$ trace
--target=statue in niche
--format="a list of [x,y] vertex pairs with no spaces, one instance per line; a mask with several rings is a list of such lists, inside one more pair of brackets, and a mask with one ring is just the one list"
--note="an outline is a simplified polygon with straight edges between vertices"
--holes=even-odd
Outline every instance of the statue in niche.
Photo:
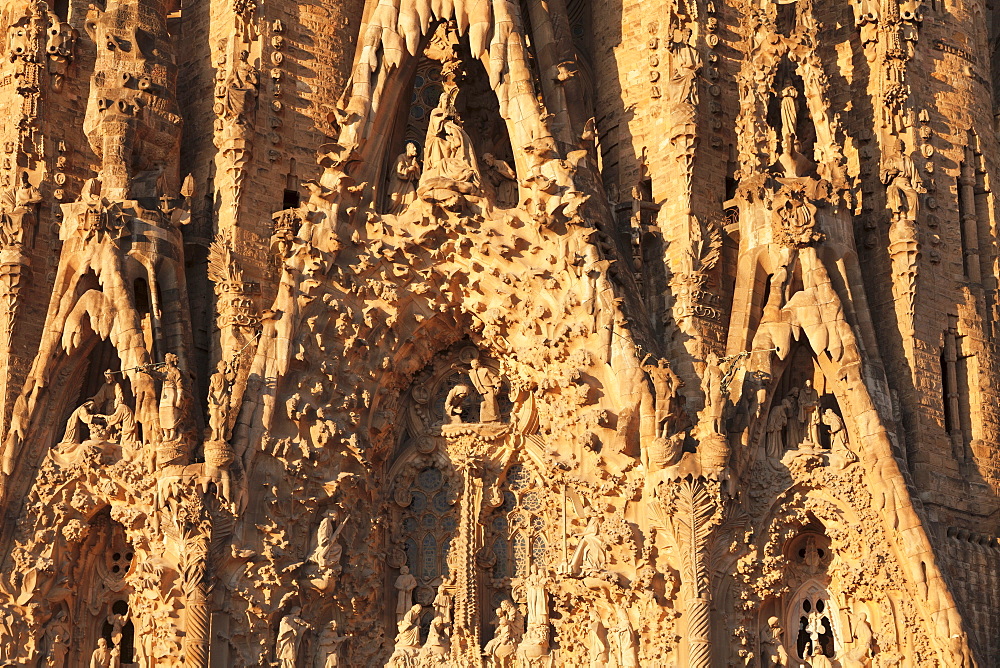
[[820,398],[817,392],[813,387],[812,381],[807,379],[798,394],[798,420],[801,426],[803,435],[803,443],[812,448],[819,447],[820,441],[820,414],[819,410]]
[[216,96],[224,98],[226,117],[235,121],[239,125],[249,130],[249,116],[255,109],[259,83],[259,74],[257,70],[249,61],[250,52],[244,49],[240,51],[231,69],[228,80]]
[[439,586],[433,604],[435,611],[435,616],[441,618],[447,623],[451,623],[453,597],[451,592],[452,582],[451,578],[445,578]]
[[294,606],[280,621],[275,653],[280,668],[296,668],[298,652],[304,634],[311,626],[299,617],[301,609]]
[[809,658],[809,664],[810,668],[833,668],[833,665],[829,658],[827,658],[823,649],[820,645],[814,643]]
[[339,634],[339,626],[336,619],[332,619],[323,629],[319,637],[317,645],[316,658],[314,664],[315,668],[338,668],[340,665],[340,658],[341,648],[343,644],[350,636]]
[[39,190],[30,183],[28,172],[24,171],[19,174],[19,182],[12,195],[7,195],[0,216],[0,245],[4,248],[19,248],[30,238],[37,222],[37,209],[42,200],[42,196]]
[[[116,438],[121,445],[134,447],[139,444],[139,435],[132,407],[126,400],[124,387],[114,372],[108,371],[105,374],[106,382],[102,389],[102,391],[110,388],[110,414],[103,415],[103,422],[109,430],[108,438],[112,439]],[[101,391],[93,399],[99,405]],[[109,408],[105,399],[103,411],[107,412]]]
[[52,639],[45,665],[49,668],[63,668],[66,664],[66,657],[69,651],[68,638],[61,633],[56,633]]
[[723,387],[724,374],[717,355],[711,352],[706,356],[704,375],[702,379],[702,388],[705,398],[704,416],[712,432],[716,434],[723,434],[723,417],[725,406]]
[[594,513],[590,518],[570,563],[570,574],[575,577],[598,577],[605,572],[607,544],[600,534],[600,517]]
[[671,422],[675,418],[677,393],[679,389],[683,386],[683,382],[671,368],[668,360],[662,358],[654,365],[645,363],[651,355],[647,355],[643,362],[643,369],[649,377],[654,389],[655,412],[658,435],[665,438]]
[[782,639],[783,633],[778,617],[772,616],[768,619],[767,628],[761,631],[761,639],[763,664],[762,668],[785,667],[789,666],[788,654],[784,647]]
[[616,656],[619,668],[638,668],[637,645],[636,635],[626,610],[618,607],[617,612],[617,625],[608,631],[608,635],[614,639]]
[[438,200],[439,196],[433,193],[437,190],[445,190],[463,194],[473,194],[480,183],[480,172],[471,139],[464,131],[454,103],[458,91],[456,86],[441,95],[438,106],[431,112],[428,127],[425,144],[424,170],[420,178],[418,195],[425,199]]
[[99,420],[102,420],[101,416],[97,415],[96,406],[92,400],[87,400],[81,406],[74,410],[67,422],[66,429],[63,437],[60,443],[67,444],[79,444],[89,439],[85,438],[83,429],[87,429],[88,437],[90,434],[90,428],[95,425],[99,425]]
[[867,612],[861,611],[859,619],[853,622],[854,636],[854,646],[850,649],[845,651],[841,660],[842,668],[860,668],[871,664],[871,660],[876,654],[873,631],[867,617]]
[[397,592],[397,603],[396,610],[397,620],[402,619],[413,606],[413,592],[417,586],[416,578],[411,574],[408,566],[404,564],[400,568],[400,575],[395,579],[394,586]]
[[107,640],[99,637],[97,647],[92,653],[89,668],[111,668],[111,663],[112,659],[110,650],[108,648]]
[[826,409],[822,415],[822,423],[828,427],[830,435],[831,451],[839,456],[844,458],[844,464],[851,463],[857,461],[857,457],[849,447],[846,427],[842,418],[835,412],[831,409]]
[[422,651],[432,656],[441,657],[447,656],[450,651],[450,640],[449,636],[450,628],[450,623],[443,618],[440,614],[435,614],[430,623],[428,633],[427,640]]
[[788,400],[786,399],[778,404],[773,406],[769,412],[766,426],[765,445],[765,452],[768,457],[774,460],[780,460],[783,454],[785,445],[784,438],[785,429],[788,423]]
[[500,413],[497,395],[501,387],[500,378],[488,367],[484,365],[477,359],[473,359],[470,364],[469,378],[482,399],[480,409],[479,422],[483,423],[500,421]]
[[144,367],[140,371],[161,381],[161,388],[159,402],[159,416],[161,437],[164,442],[168,442],[180,440],[184,425],[187,420],[190,401],[190,394],[184,374],[178,366],[178,357],[172,353],[166,353],[161,369],[150,366]]
[[887,206],[892,213],[893,223],[914,222],[917,217],[919,206],[919,194],[926,192],[916,168],[912,160],[906,153],[903,141],[896,137],[892,150],[888,151],[888,156],[881,172],[881,180],[886,186]]
[[548,578],[542,569],[538,566],[533,564],[526,580],[526,599],[528,615],[528,625],[539,624],[548,624],[549,615],[548,610],[548,601],[546,589]]
[[799,94],[797,89],[791,85],[787,85],[782,90],[780,94],[780,106],[781,132],[783,147],[785,151],[790,151],[793,147],[793,143],[794,139],[797,135],[798,115],[798,102]]
[[697,76],[702,64],[702,59],[696,48],[691,45],[692,32],[690,28],[675,28],[672,33],[671,43],[669,47],[671,55],[671,85],[669,90],[673,91],[673,101],[675,105],[689,105],[693,107],[698,104]]
[[397,157],[391,174],[389,196],[390,203],[387,213],[394,215],[400,215],[417,197],[417,187],[421,174],[421,166],[418,155],[418,147],[415,141],[406,141],[404,152]]
[[804,550],[804,559],[808,572],[813,575],[819,574],[821,565],[821,556],[817,545],[815,536],[810,535],[806,538]]
[[[423,608],[418,604],[414,604],[402,615],[397,624],[398,633],[395,639],[395,649],[393,659],[398,655],[405,656],[411,656],[419,650],[420,644],[420,614]],[[394,663],[390,658],[390,666]]]
[[316,545],[308,560],[316,564],[321,571],[339,574],[342,568],[341,559],[343,549],[338,539],[347,522],[351,518],[347,518],[335,529],[336,512],[331,511],[324,516],[319,525],[316,535]]
[[236,374],[230,365],[224,360],[220,360],[216,371],[211,377],[208,390],[208,398],[210,437],[210,441],[225,441],[227,436],[232,384],[235,380]]
[[803,439],[803,430],[798,418],[799,414],[798,388],[792,388],[789,393],[783,401],[787,406],[786,410],[788,417],[786,428],[785,446],[788,448],[798,448]]
[[118,649],[121,645],[121,641],[124,627],[128,620],[129,616],[127,612],[123,614],[119,614],[113,613],[108,616],[106,622],[112,627],[111,640],[114,647]]
[[515,618],[502,606],[496,609],[496,617],[494,621],[496,628],[494,636],[486,645],[484,649],[484,655],[490,658],[494,668],[506,667],[510,665],[518,643],[515,631]]
[[497,206],[505,209],[515,207],[519,201],[519,196],[517,176],[512,167],[506,162],[497,158],[491,153],[485,153],[482,160],[487,167],[486,176],[494,188]]
[[589,635],[588,639],[590,664],[591,668],[604,668],[607,664],[609,660],[610,651],[607,643],[601,632],[604,628],[599,614],[596,608],[591,608],[589,615]]
[[463,411],[464,403],[471,389],[467,385],[459,384],[452,388],[446,397],[444,408],[446,424],[458,424],[463,422]]

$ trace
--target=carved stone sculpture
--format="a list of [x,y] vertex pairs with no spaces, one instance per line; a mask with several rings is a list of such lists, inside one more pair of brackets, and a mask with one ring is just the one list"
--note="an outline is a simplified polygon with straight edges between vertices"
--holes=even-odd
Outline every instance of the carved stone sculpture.
[[108,649],[107,641],[103,638],[99,638],[97,647],[91,655],[89,668],[110,668],[112,659],[111,650]]
[[299,617],[301,609],[295,606],[282,618],[279,625],[275,650],[275,654],[280,668],[296,668],[299,650],[305,632],[311,627]]
[[482,364],[477,358],[471,361],[471,369],[469,373],[470,380],[481,398],[479,422],[483,423],[494,422],[500,420],[499,407],[497,395],[500,390],[501,382],[498,376],[490,369]]
[[410,572],[408,567],[405,564],[400,567],[400,573],[393,584],[397,592],[396,612],[397,620],[401,619],[413,608],[413,592],[417,585],[416,579]]
[[420,180],[421,166],[418,157],[418,145],[410,140],[406,145],[405,152],[397,157],[390,176],[389,199],[390,204],[387,213],[397,215],[405,210],[416,198],[417,184]]
[[338,622],[334,619],[324,626],[317,643],[316,656],[314,664],[315,668],[337,668],[342,665],[341,660],[341,648],[345,641],[349,639],[349,636],[340,634]]

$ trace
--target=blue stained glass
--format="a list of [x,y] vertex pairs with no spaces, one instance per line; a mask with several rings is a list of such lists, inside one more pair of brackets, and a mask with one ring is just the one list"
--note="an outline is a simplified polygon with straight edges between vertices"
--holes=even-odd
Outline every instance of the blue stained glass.
[[521,498],[521,506],[528,510],[535,511],[541,507],[541,500],[536,492],[528,492]]
[[445,531],[450,532],[454,532],[457,527],[457,522],[454,517],[449,516],[442,519],[442,527]]
[[442,491],[435,495],[432,501],[432,505],[434,510],[439,513],[444,513],[450,510],[451,506],[446,492]]
[[417,562],[418,552],[416,543],[412,538],[408,538],[404,544],[404,550],[406,554],[406,563],[412,573]]
[[505,537],[498,537],[493,543],[492,549],[496,557],[496,562],[493,568],[493,578],[503,578],[508,577],[508,566],[509,558],[507,548],[507,543]]
[[506,535],[508,528],[508,524],[506,516],[499,516],[494,519],[493,524],[493,530],[497,533],[501,534]]
[[436,526],[436,517],[431,514],[425,514],[421,520],[421,524],[424,529],[433,530]]
[[545,538],[542,536],[537,536],[532,540],[531,551],[532,564],[544,566],[547,561],[547,544]]
[[422,541],[422,578],[434,578],[437,574],[437,545],[435,539],[431,534],[427,534]]
[[424,511],[427,507],[427,497],[423,493],[417,492],[413,492],[410,507],[411,511],[418,513]]
[[420,473],[417,478],[417,483],[420,488],[428,492],[436,490],[442,484],[443,476],[441,471],[436,468],[427,468]]
[[502,506],[501,505],[501,510],[505,512],[509,512],[515,508],[516,504],[516,499],[513,493],[507,490],[504,494],[504,502]]
[[410,533],[414,532],[417,528],[417,523],[416,519],[411,517],[406,517],[403,522],[403,529],[406,533]]

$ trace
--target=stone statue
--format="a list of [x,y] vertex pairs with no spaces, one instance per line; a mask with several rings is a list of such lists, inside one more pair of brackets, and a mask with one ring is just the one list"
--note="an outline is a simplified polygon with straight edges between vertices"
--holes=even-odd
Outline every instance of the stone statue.
[[463,422],[462,416],[464,403],[471,389],[467,385],[459,384],[452,388],[446,397],[444,406],[446,423],[451,424],[457,424]]
[[340,654],[343,643],[347,640],[349,636],[339,634],[339,627],[336,620],[332,619],[323,629],[319,637],[317,645],[316,656],[314,664],[315,668],[338,668],[340,665]]
[[548,606],[548,596],[546,590],[548,578],[542,569],[537,565],[532,565],[526,583],[526,591],[528,618],[528,625],[542,623],[547,624],[549,619]]
[[255,110],[259,80],[258,70],[249,62],[249,51],[242,49],[233,65],[229,78],[223,93],[227,117],[242,126],[248,126],[250,114]]
[[766,426],[765,445],[765,452],[768,457],[775,460],[780,460],[785,448],[784,439],[785,428],[788,422],[788,418],[787,411],[788,407],[787,400],[773,406],[769,412]]
[[45,665],[49,668],[63,668],[66,664],[66,657],[69,650],[69,646],[66,638],[61,633],[57,633],[53,638],[50,646]]
[[164,358],[164,362],[161,369],[150,367],[143,368],[142,372],[160,380],[161,384],[159,403],[159,417],[162,441],[167,442],[180,440],[187,417],[190,399],[190,395],[184,374],[178,366],[178,357],[172,353],[167,353]]
[[793,86],[789,85],[784,87],[781,92],[780,108],[781,128],[781,134],[783,147],[786,152],[790,152],[794,147],[792,143],[797,135],[798,117],[798,100],[799,94],[797,89]]
[[831,450],[840,452],[849,451],[847,433],[845,425],[841,417],[831,409],[825,409],[822,415],[822,422],[829,428],[831,443]]
[[413,606],[413,602],[412,598],[414,590],[417,586],[416,578],[411,574],[408,566],[404,564],[400,568],[400,574],[396,579],[394,583],[394,587],[397,591],[397,601],[396,610],[397,620],[401,619]]
[[392,171],[390,181],[388,214],[399,215],[417,198],[416,192],[421,173],[421,167],[418,155],[418,145],[412,141],[407,141],[405,147],[405,151],[397,157]]
[[235,372],[225,360],[219,360],[216,371],[212,376],[209,383],[208,396],[210,440],[215,441],[225,441],[227,436],[232,384],[235,379]]
[[13,193],[13,197],[5,195],[3,223],[0,227],[0,246],[7,248],[19,247],[32,239],[37,222],[37,209],[42,200],[42,196],[39,190],[31,184],[28,172],[22,171],[19,176],[18,184]]
[[88,400],[73,412],[67,422],[66,428],[61,443],[76,444],[82,443],[86,439],[84,436],[84,430],[88,430],[86,433],[89,434],[89,427],[95,423],[95,419],[100,419],[96,412],[96,406],[92,400]]
[[451,623],[453,597],[450,590],[453,584],[449,578],[445,578],[439,586],[433,604],[435,611],[435,616],[442,619],[447,623]]
[[804,438],[803,443],[810,447],[819,447],[820,441],[819,434],[820,416],[819,409],[820,399],[817,391],[813,388],[811,380],[807,379],[798,394],[798,420],[803,431]]
[[589,615],[589,633],[588,640],[590,664],[591,668],[605,668],[609,660],[610,651],[607,642],[602,636],[603,625],[599,614],[595,608],[591,608]]
[[97,648],[92,652],[90,663],[90,668],[111,668],[111,653],[108,647],[107,640],[103,637],[98,639]]
[[716,434],[724,434],[723,417],[726,403],[722,387],[724,375],[719,363],[717,354],[709,352],[705,359],[705,369],[702,381],[702,388],[705,398],[704,415],[711,430]]
[[301,609],[294,606],[280,621],[275,653],[280,668],[296,668],[298,652],[303,635],[311,626],[299,617]]
[[643,362],[643,369],[649,377],[654,389],[655,410],[658,435],[667,436],[661,433],[675,415],[675,404],[678,390],[683,386],[683,382],[672,369],[668,360],[662,358],[654,365],[645,363],[651,356],[647,355]]
[[430,655],[439,657],[448,655],[450,648],[450,643],[449,632],[450,624],[443,618],[439,614],[435,614],[430,623],[429,627],[427,640],[424,646],[424,651]]
[[871,665],[871,660],[876,654],[873,632],[866,612],[862,611],[857,620],[853,622],[854,634],[854,641],[853,646],[845,651],[840,659],[843,668],[860,668]]
[[675,104],[698,105],[697,75],[702,65],[702,59],[696,48],[690,44],[692,32],[689,28],[674,29],[670,45],[671,59],[671,85],[670,89],[673,93],[673,100]]
[[606,563],[606,552],[607,546],[605,541],[600,535],[600,518],[596,515],[592,515],[582,536],[570,563],[570,574],[577,577],[597,576],[604,572]]
[[418,196],[438,198],[432,193],[437,190],[447,190],[462,194],[471,194],[477,190],[480,182],[480,172],[471,139],[463,129],[454,104],[454,98],[457,94],[457,88],[442,93],[437,107],[431,112],[425,142],[424,170],[420,178]]
[[506,162],[497,158],[491,153],[484,153],[483,161],[487,168],[486,175],[493,187],[496,195],[496,203],[498,207],[506,209],[516,206],[519,201],[519,196],[517,176],[512,167]]
[[495,622],[496,628],[494,636],[486,645],[484,649],[484,655],[490,658],[494,667],[507,666],[516,649],[518,641],[515,637],[514,626],[514,620],[502,607],[496,609],[496,617]]
[[412,652],[418,650],[420,646],[420,621],[419,619],[422,608],[419,604],[414,604],[401,616],[397,624],[397,628],[398,632],[395,641],[395,645],[396,651]]
[[886,186],[887,206],[892,213],[894,222],[899,221],[905,221],[912,222],[916,220],[919,207],[919,194],[925,192],[922,181],[912,160],[905,152],[905,146],[902,141],[896,138],[894,149],[888,152],[888,156],[881,172],[881,180]]
[[608,635],[614,638],[615,650],[619,668],[638,668],[637,643],[636,636],[626,610],[617,608],[617,623],[615,627],[609,630]]
[[316,532],[316,545],[309,559],[318,566],[321,571],[333,570],[338,571],[342,568],[340,563],[343,549],[338,540],[339,536],[346,524],[349,517],[342,522],[339,527],[334,528],[336,513],[328,513],[322,519]]
[[767,628],[762,630],[761,634],[762,656],[763,663],[762,668],[785,667],[789,666],[788,655],[784,647],[782,639],[783,632],[778,617],[773,616],[768,619]]
[[833,665],[829,658],[827,658],[822,647],[818,644],[813,644],[809,659],[809,666],[812,668],[833,668]]
[[786,429],[785,447],[794,449],[799,447],[803,438],[803,428],[799,421],[799,405],[798,400],[799,388],[792,388],[782,403],[786,404],[786,414],[788,417]]
[[484,365],[477,359],[472,359],[471,364],[471,369],[469,373],[470,380],[482,398],[479,421],[480,423],[497,422],[500,417],[497,395],[501,387],[501,380],[491,369]]
[[128,620],[128,613],[122,614],[111,613],[107,618],[107,623],[112,627],[111,640],[112,644],[116,648],[120,647],[121,643],[123,629]]

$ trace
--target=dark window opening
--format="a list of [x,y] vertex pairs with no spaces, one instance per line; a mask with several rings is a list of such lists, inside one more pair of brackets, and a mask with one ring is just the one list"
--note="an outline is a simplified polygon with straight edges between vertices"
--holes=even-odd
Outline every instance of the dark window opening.
[[283,195],[282,209],[294,209],[299,208],[301,202],[301,198],[300,194],[297,190],[285,189]]

